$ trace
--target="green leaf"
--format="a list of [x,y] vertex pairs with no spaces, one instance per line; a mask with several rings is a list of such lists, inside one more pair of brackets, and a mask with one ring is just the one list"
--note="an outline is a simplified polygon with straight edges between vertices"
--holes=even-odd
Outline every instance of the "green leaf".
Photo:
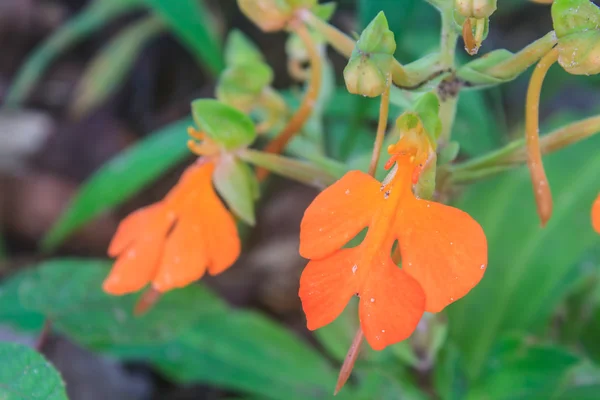
[[216,89],[216,96],[218,100],[239,110],[247,113],[260,103],[260,98],[264,91],[273,82],[273,72],[270,66],[261,61],[250,61],[243,64],[236,64],[229,67],[220,74],[218,83]]
[[245,311],[230,311],[225,315],[207,316],[176,340],[164,346],[123,346],[114,348],[109,352],[122,359],[149,361],[170,378],[181,383],[201,382],[241,391],[268,399],[299,400],[329,398],[336,382],[337,372],[329,365],[327,361],[302,341],[278,325],[257,313]]
[[225,46],[225,61],[227,66],[239,65],[243,65],[249,62],[263,62],[264,58],[258,47],[243,33],[235,28],[228,35]]
[[0,399],[5,400],[68,400],[64,383],[60,375],[49,362],[45,360],[43,356],[39,354],[32,349],[23,345],[11,343],[0,343],[0,385]]
[[77,342],[90,348],[101,349],[107,346],[118,345],[156,344],[169,340],[187,330],[198,321],[214,313],[222,313],[225,309],[223,302],[202,286],[193,285],[166,293],[152,309],[142,316],[135,316],[131,313],[141,294],[122,296],[111,296],[102,291],[102,284],[109,271],[110,262],[102,260],[76,259],[55,259],[41,264],[31,269],[24,271],[20,277],[19,294],[24,308],[40,313],[52,322],[54,327]]
[[189,153],[185,145],[187,138],[186,128],[191,125],[191,120],[185,119],[162,128],[118,155],[103,166],[85,182],[60,218],[52,227],[42,241],[42,248],[49,251],[54,249],[76,230],[104,211],[123,203],[178,163],[182,161]]
[[528,345],[526,341],[518,338],[507,338],[499,342],[491,352],[489,365],[481,378],[468,393],[467,400],[479,400],[483,399],[496,400],[508,400],[549,399],[565,384],[568,372],[580,361],[578,357],[558,347],[543,345]]
[[422,123],[425,130],[432,139],[432,143],[436,143],[439,136],[442,130],[442,123],[439,114],[440,104],[438,96],[433,92],[427,92],[417,100],[414,106],[414,110],[418,115]]
[[506,49],[500,49],[488,53],[483,57],[478,58],[458,68],[457,73],[457,77],[463,80],[475,85],[479,88],[487,86],[497,85],[503,83],[508,82],[516,78],[522,71],[514,71],[514,74],[501,77],[499,77],[486,73],[487,70],[504,61],[511,59],[515,55]]
[[216,74],[222,71],[225,66],[223,54],[221,50],[222,46],[218,39],[217,31],[213,28],[212,19],[204,4],[204,1],[194,0],[179,0],[175,1],[155,0],[143,0],[152,10],[155,14],[159,16],[172,31],[190,50],[194,56],[212,72]]
[[545,157],[545,165],[554,197],[554,213],[547,226],[542,230],[537,216],[529,174],[525,168],[471,187],[458,205],[481,224],[487,236],[489,249],[489,264],[483,280],[464,298],[449,307],[450,334],[463,351],[470,377],[475,377],[479,374],[494,342],[503,332],[539,332],[545,325],[554,309],[577,280],[577,271],[587,251],[597,245],[599,239],[590,224],[590,207],[598,192],[597,172],[600,168],[600,136]]
[[102,28],[106,24],[124,13],[132,11],[140,6],[142,0],[104,0],[100,1],[94,1],[80,13],[70,20],[35,49],[28,57],[18,73],[5,98],[5,107],[18,107],[29,95],[42,75],[53,61],[68,48],[76,44]]
[[247,146],[253,143],[256,137],[256,133],[254,124],[250,118],[235,108],[212,99],[200,99],[192,102],[191,106],[193,118],[200,131],[205,133],[215,142],[220,146],[227,150],[232,150]]
[[551,10],[553,25],[556,34],[559,39],[572,34],[584,32],[591,30],[598,30],[600,27],[600,8],[592,2],[588,0],[555,0],[552,5]]
[[71,114],[79,118],[83,117],[107,100],[119,87],[133,64],[147,43],[163,30],[162,22],[154,17],[147,17],[133,24],[106,45],[95,57],[87,67],[75,91],[74,98],[71,105]]
[[597,400],[600,392],[600,384],[593,384],[587,385],[575,386],[567,389],[561,393],[557,395],[552,397],[552,400]]
[[20,273],[2,281],[0,285],[0,324],[7,324],[12,328],[19,331],[28,332],[35,332],[40,331],[44,323],[44,317],[41,313],[27,309],[22,304],[19,295],[20,284],[27,278],[27,274]]
[[277,155],[254,150],[246,150],[238,155],[243,159],[255,165],[269,170],[277,174],[317,188],[324,188],[330,185],[342,176],[336,176],[332,173],[316,167],[311,164],[303,162]]
[[258,182],[254,173],[247,164],[232,156],[222,156],[219,161],[213,175],[213,181],[219,194],[224,200],[232,211],[245,222],[253,227],[255,223],[254,201],[257,197],[258,191]]

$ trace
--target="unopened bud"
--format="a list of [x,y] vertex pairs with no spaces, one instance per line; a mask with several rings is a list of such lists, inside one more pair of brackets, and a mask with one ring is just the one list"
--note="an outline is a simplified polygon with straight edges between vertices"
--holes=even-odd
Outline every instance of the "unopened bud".
[[393,33],[389,29],[388,23],[383,12],[380,12],[362,33],[357,43],[350,59],[344,71],[344,77],[348,91],[353,94],[358,94],[370,97],[376,97],[382,94],[390,84],[392,67],[394,62],[393,56],[396,46]]
[[558,39],[558,62],[567,72],[577,75],[588,75],[600,73],[600,8],[587,0],[557,0],[553,3],[552,10],[553,25]]
[[469,18],[478,18],[476,19],[486,18],[490,17],[497,8],[497,0],[455,0],[455,9],[463,16]]

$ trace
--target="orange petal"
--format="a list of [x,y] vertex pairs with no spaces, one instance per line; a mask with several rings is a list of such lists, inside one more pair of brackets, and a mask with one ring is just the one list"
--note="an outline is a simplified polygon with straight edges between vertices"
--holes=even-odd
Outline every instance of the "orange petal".
[[195,165],[187,169],[177,188],[182,193],[177,198],[174,207],[178,208],[181,220],[193,221],[196,229],[191,235],[197,244],[196,250],[205,252],[208,270],[211,275],[219,274],[231,266],[237,259],[241,251],[241,244],[234,218],[225,207],[215,192],[212,185],[212,174],[214,170],[214,163]]
[[592,220],[592,225],[595,231],[599,233],[600,235],[600,195],[599,195],[593,204],[592,208],[592,212],[591,216]]
[[346,174],[338,181],[319,194],[305,212],[301,225],[300,240],[300,254],[304,257],[310,259],[320,259],[339,249],[366,227],[373,216],[379,204],[383,199],[383,195],[380,190],[381,184],[369,175],[359,171],[351,171]]
[[[194,220],[187,216],[179,220],[170,234],[167,240],[163,255],[160,263],[160,267],[152,282],[154,288],[162,293],[172,289],[185,286],[201,278],[204,274],[206,270],[208,262],[205,243],[198,238],[207,234],[206,227],[202,227],[202,221]],[[205,232],[201,233],[203,228]]]
[[480,225],[466,213],[458,209],[438,203],[408,197],[398,218],[396,230],[402,256],[402,266],[405,271],[418,281],[425,293],[427,301],[426,312],[439,312],[447,305],[467,294],[482,279],[487,263],[487,243],[485,235]]
[[111,257],[116,257],[124,251],[128,247],[147,229],[149,220],[160,219],[162,214],[164,213],[164,205],[160,202],[151,205],[137,210],[128,215],[119,225],[117,230],[111,241],[108,251],[108,255]]
[[133,243],[120,254],[109,275],[104,282],[103,288],[108,294],[118,295],[138,291],[151,281],[158,267],[166,236],[173,223],[173,217],[165,208],[159,207],[149,215],[147,219],[138,224],[136,230],[137,234]]
[[425,294],[417,281],[393,263],[389,254],[380,253],[379,259],[374,261],[360,292],[359,315],[362,329],[366,339],[372,348],[376,350],[382,350],[387,346],[404,340],[412,334],[424,313],[425,303]]
[[352,296],[357,293],[358,279],[356,264],[359,257],[359,248],[341,249],[325,259],[309,261],[301,276],[299,294],[304,312],[306,316],[308,329],[315,330],[330,323],[338,317],[344,309]]

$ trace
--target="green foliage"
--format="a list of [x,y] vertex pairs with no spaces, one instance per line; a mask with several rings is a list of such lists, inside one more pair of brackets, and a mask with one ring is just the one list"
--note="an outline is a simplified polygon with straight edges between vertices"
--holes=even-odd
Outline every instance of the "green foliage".
[[255,225],[254,201],[259,197],[259,189],[258,182],[255,175],[248,165],[233,156],[221,158],[218,164],[213,175],[213,181],[219,194],[224,200],[232,211],[245,222],[250,225]]
[[[24,309],[36,312],[50,320],[55,328],[85,346],[98,349],[118,345],[130,345],[160,343],[175,337],[188,329],[207,315],[224,312],[225,304],[205,288],[192,285],[180,290],[169,292],[162,297],[160,302],[147,313],[141,316],[134,316],[132,312],[140,294],[120,297],[108,295],[101,290],[102,282],[111,267],[109,262],[101,260],[73,259],[57,259],[39,265],[22,273],[14,278],[19,284],[19,299]],[[18,322],[22,323],[23,316],[16,315]],[[57,292],[56,287],[62,288]]]
[[18,107],[24,102],[33,89],[35,85],[51,63],[62,53],[70,47],[85,39],[92,34],[100,29],[115,18],[123,14],[139,8],[142,4],[142,0],[99,0],[93,2],[79,14],[70,20],[40,45],[29,55],[10,88],[5,99],[5,107]]
[[190,153],[184,144],[186,139],[186,128],[191,124],[191,120],[186,119],[172,124],[159,130],[120,154],[106,164],[85,182],[66,210],[43,239],[42,247],[46,250],[51,250],[57,247],[73,232],[101,213],[124,202],[186,157]]
[[237,109],[212,99],[201,99],[193,101],[191,105],[193,118],[200,131],[206,134],[219,146],[227,150],[233,150],[248,146],[256,139],[256,133],[254,124],[248,116]]
[[214,74],[221,72],[224,68],[224,57],[219,40],[210,18],[209,14],[203,1],[193,0],[163,1],[165,0],[143,0],[146,5],[157,15],[158,15],[176,36],[188,47],[193,55]]
[[139,54],[147,43],[163,30],[163,24],[155,18],[149,17],[133,24],[107,44],[95,57],[88,66],[76,88],[71,108],[71,114],[77,117],[82,117],[89,113],[107,100],[120,86]]
[[0,378],[0,398],[4,400],[22,400],[29,399],[52,400],[68,400],[65,390],[65,386],[59,374],[44,358],[44,357],[33,350],[23,345],[7,343],[0,343]]
[[[470,377],[477,377],[495,341],[503,332],[541,332],[556,306],[564,298],[574,282],[578,264],[598,239],[589,222],[589,211],[592,201],[597,194],[597,171],[600,166],[600,156],[596,151],[600,138],[595,138],[589,143],[575,146],[547,158],[546,169],[555,198],[555,206],[552,218],[546,228],[541,228],[535,212],[529,174],[523,169],[493,180],[476,185],[469,189],[457,206],[471,214],[483,227],[489,242],[489,267],[482,281],[467,297],[449,307],[451,336],[457,341],[464,355]],[[491,201],[482,202],[482,197]]]

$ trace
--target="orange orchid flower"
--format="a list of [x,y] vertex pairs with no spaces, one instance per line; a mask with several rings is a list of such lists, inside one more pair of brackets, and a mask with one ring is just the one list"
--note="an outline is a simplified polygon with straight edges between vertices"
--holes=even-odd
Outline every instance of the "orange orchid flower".
[[[300,254],[310,260],[302,274],[299,293],[310,331],[331,323],[341,313],[353,295],[360,296],[359,311],[360,323],[366,339],[373,349],[379,350],[409,337],[416,327],[424,312],[439,312],[446,306],[464,296],[482,279],[487,263],[487,241],[481,226],[465,212],[449,206],[416,198],[411,190],[430,154],[434,154],[428,141],[423,133],[408,131],[398,143],[387,150],[393,155],[388,165],[397,163],[390,174],[382,183],[361,171],[352,171],[317,196],[306,211],[301,225]],[[368,230],[361,244],[353,248],[341,248],[367,226]],[[403,264],[399,268],[391,257],[392,249],[397,240]]]
[[600,193],[592,205],[592,210],[591,215],[592,225],[595,231],[600,234]]
[[[213,189],[212,176],[218,159],[214,157],[204,157],[186,170],[176,185],[163,200],[134,212],[121,222],[108,250],[109,256],[117,258],[112,270],[102,286],[108,294],[120,295],[137,291],[151,283],[154,290],[161,292],[185,286],[201,278],[207,270],[210,275],[219,274],[231,266],[240,255],[241,245],[234,218],[225,207]],[[206,141],[204,151],[212,144]],[[197,137],[198,132],[190,132]]]

